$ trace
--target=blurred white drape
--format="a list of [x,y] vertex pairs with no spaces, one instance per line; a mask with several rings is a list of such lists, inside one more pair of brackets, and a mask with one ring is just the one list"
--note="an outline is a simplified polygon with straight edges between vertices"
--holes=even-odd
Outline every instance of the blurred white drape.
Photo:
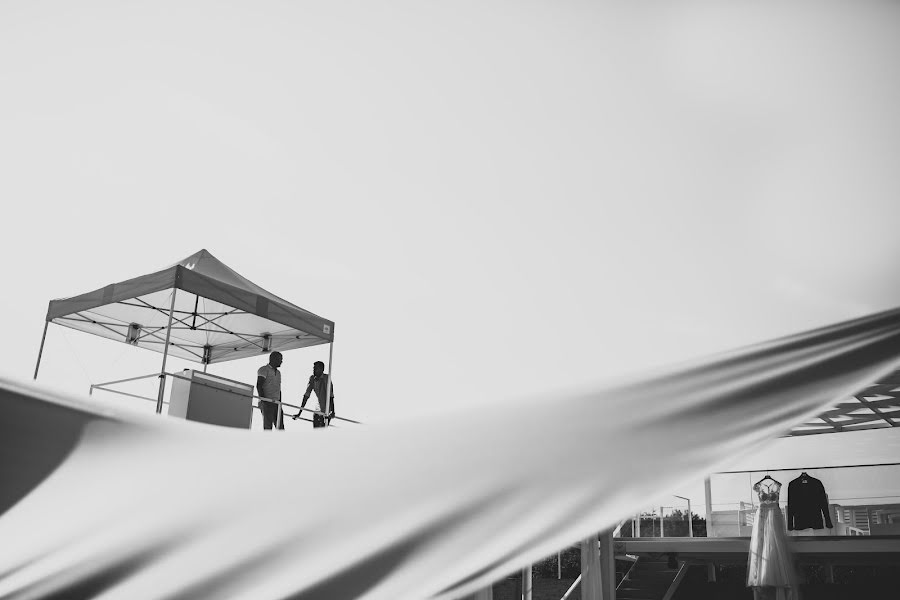
[[[268,435],[195,424],[174,419],[109,414],[29,385],[3,381],[0,396],[0,511],[0,598],[240,599],[455,598],[474,593],[498,578],[606,528],[686,480],[707,474],[723,461],[754,448],[889,372],[900,362],[900,310],[894,310],[704,360],[589,393],[558,398],[550,415],[536,398],[396,425]],[[278,468],[284,458],[295,459],[293,468]]]

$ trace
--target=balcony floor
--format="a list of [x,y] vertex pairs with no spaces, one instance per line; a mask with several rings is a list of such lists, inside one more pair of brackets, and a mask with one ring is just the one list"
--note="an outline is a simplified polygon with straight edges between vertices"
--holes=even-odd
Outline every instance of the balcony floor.
[[[900,537],[894,536],[798,536],[788,538],[797,558],[801,560],[821,560],[851,564],[900,563]],[[691,538],[615,538],[614,543],[615,555],[645,555],[665,553],[677,553],[679,560],[718,561],[746,560],[749,549],[749,537]]]

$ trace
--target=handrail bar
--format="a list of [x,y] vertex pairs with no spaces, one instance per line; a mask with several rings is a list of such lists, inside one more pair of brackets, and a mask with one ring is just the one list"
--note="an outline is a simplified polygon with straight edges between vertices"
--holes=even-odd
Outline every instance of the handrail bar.
[[125,392],[117,390],[109,389],[100,385],[92,386],[95,389],[108,392],[110,393],[119,394],[139,399],[148,400],[148,401],[157,402],[157,399]]
[[[292,408],[296,408],[299,412],[305,411],[320,415],[326,414],[320,410],[303,407],[288,402],[265,398],[253,394],[251,397],[260,401],[266,402],[278,405],[285,406]],[[335,415],[330,418],[357,424],[362,424],[361,422]]]
[[91,385],[91,388],[99,387],[134,381],[143,379],[147,379],[153,377],[159,377],[159,373],[152,373],[152,374],[124,379],[107,382],[100,383]]
[[[195,384],[201,385],[218,389],[218,387],[205,382],[199,379],[195,379],[187,377],[180,373],[163,372],[162,374],[157,373],[91,385],[89,393],[96,389],[108,392],[155,402],[158,400],[151,398],[117,390],[111,389],[106,386],[156,377],[162,375],[171,376],[172,378],[190,381]],[[324,412],[316,409],[303,407],[287,402],[270,399],[251,394],[251,398],[256,400],[297,409],[297,418],[310,422],[312,420],[298,416],[304,411],[324,416]],[[363,424],[362,422],[347,418],[333,415],[332,419],[343,421],[359,425]],[[259,408],[258,402],[253,408]],[[291,418],[296,417],[291,414]]]
[[682,561],[677,572],[675,577],[669,586],[662,600],[671,600],[680,585],[686,574],[688,567],[687,562]]
[[579,574],[578,576],[565,593],[560,600],[568,600],[576,588],[579,584],[583,575]]

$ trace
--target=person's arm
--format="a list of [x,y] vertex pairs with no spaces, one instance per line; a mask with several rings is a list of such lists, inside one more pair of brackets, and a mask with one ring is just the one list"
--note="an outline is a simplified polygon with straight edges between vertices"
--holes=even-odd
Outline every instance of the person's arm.
[[301,402],[300,409],[293,419],[299,418],[302,414],[305,407],[310,396],[313,385],[313,381],[311,377],[306,390],[303,396]]
[[256,387],[258,396],[263,397],[263,390],[265,382],[265,377],[261,376],[260,377],[258,374]]

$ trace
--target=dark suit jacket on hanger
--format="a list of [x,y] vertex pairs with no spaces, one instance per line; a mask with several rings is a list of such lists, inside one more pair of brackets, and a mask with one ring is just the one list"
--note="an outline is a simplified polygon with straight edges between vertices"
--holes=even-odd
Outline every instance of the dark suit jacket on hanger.
[[790,482],[788,488],[788,521],[787,526],[788,530],[798,530],[810,528],[816,529],[829,528],[833,527],[829,512],[827,497],[821,481],[803,472],[800,476]]

